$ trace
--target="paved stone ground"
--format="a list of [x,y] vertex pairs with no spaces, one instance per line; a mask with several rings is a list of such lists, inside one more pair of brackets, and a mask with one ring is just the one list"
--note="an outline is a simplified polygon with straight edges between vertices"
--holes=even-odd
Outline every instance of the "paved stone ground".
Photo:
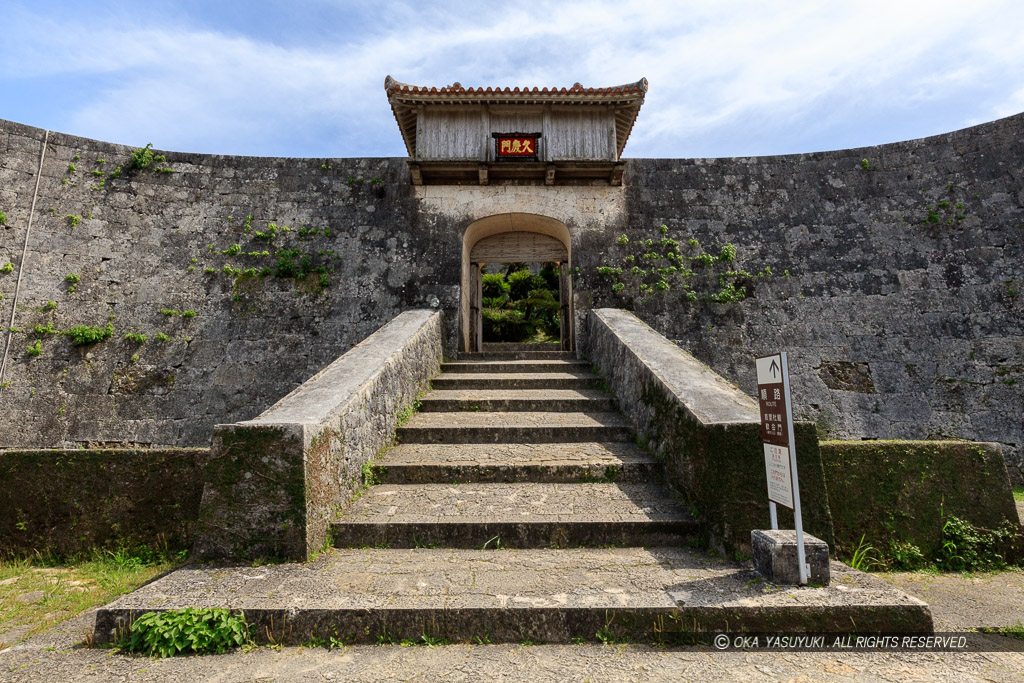
[[661,649],[643,645],[454,645],[434,648],[366,645],[339,649],[289,647],[278,650],[265,648],[216,656],[182,657],[160,660],[121,655],[109,650],[81,648],[78,644],[93,615],[89,612],[19,646],[0,652],[0,681],[181,681],[204,680],[224,682],[247,681],[468,681],[485,679],[493,681],[762,681],[793,680],[840,681],[1019,681],[1024,679],[1024,652],[956,653],[806,653],[718,652],[708,649]]
[[[1003,651],[968,653],[808,653],[718,652],[708,649],[661,649],[643,645],[452,645],[438,648],[363,645],[342,649],[288,647],[278,650],[266,648],[217,656],[183,657],[162,660],[120,655],[111,650],[82,648],[80,644],[94,617],[94,609],[20,645],[0,652],[0,681],[187,681],[191,680],[240,681],[374,681],[439,680],[466,681],[484,679],[496,681],[765,681],[788,680],[844,681],[1024,681],[1024,653]],[[909,573],[878,576],[917,597],[930,600],[937,629],[1008,625],[1021,616],[1024,571],[974,576]],[[978,602],[978,611],[968,615],[962,608],[963,601]],[[993,649],[1006,641],[994,638]]]
[[888,582],[929,603],[940,607],[932,609],[936,630],[959,630],[980,626],[1008,626],[1024,622],[1024,569],[1002,572],[971,575],[914,573],[894,573],[885,576]]

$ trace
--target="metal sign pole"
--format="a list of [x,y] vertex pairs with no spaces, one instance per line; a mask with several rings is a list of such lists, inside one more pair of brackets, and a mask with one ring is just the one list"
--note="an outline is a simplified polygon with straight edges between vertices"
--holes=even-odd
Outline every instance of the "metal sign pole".
[[769,505],[771,526],[771,530],[778,530],[778,523],[777,510],[776,505],[774,501],[769,501]]
[[[790,465],[792,479],[795,528],[797,540],[797,555],[800,585],[806,585],[808,581],[808,568],[806,561],[803,533],[802,518],[795,444],[795,438],[792,415],[792,405],[789,381],[788,363],[787,352],[781,351],[783,382],[788,429]],[[772,506],[774,514],[774,502]]]

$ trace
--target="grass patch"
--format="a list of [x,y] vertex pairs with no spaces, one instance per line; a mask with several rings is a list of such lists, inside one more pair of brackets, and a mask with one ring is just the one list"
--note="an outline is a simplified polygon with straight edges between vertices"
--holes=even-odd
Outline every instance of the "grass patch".
[[1024,486],[1014,486],[1012,490],[1013,490],[1013,496],[1015,501],[1020,502],[1024,502]]
[[143,547],[130,550],[122,548],[117,550],[95,549],[86,558],[56,558],[39,554],[29,557],[9,557],[0,559],[0,632],[16,631],[20,636],[11,642],[0,641],[0,650],[9,647],[78,615],[89,608],[108,603],[118,596],[131,591],[183,562],[185,558],[166,549],[158,550]]

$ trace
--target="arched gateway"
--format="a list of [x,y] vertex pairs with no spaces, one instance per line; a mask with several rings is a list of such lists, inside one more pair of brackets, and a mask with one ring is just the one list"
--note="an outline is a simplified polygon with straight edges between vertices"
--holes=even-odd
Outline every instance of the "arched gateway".
[[[482,347],[482,267],[489,263],[536,262],[557,263],[559,273],[560,337],[563,350],[575,349],[572,311],[570,231],[562,221],[538,213],[500,212],[505,187],[536,186],[551,194],[563,193],[566,187],[622,187],[625,164],[620,158],[647,91],[647,80],[605,88],[585,88],[577,82],[570,88],[466,88],[457,83],[441,88],[425,88],[402,83],[388,76],[384,86],[409,156],[409,177],[413,186],[476,186],[457,199],[458,211],[475,218],[463,235],[459,310],[460,350],[479,351]],[[480,217],[492,205],[495,213]]]
[[557,264],[559,273],[560,329],[561,349],[574,350],[571,273],[571,244],[568,228],[561,221],[541,215],[522,213],[503,213],[479,219],[469,225],[463,237],[459,318],[460,322],[460,346],[467,351],[479,351],[482,347],[482,283],[483,267],[490,263],[523,262],[551,262]]

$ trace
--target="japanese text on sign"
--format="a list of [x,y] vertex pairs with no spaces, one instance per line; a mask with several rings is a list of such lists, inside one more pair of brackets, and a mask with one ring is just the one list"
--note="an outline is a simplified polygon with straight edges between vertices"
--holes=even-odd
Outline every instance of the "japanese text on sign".
[[758,400],[760,411],[762,440],[764,448],[769,500],[787,507],[794,508],[789,436],[789,418],[787,413],[782,368],[782,356],[777,354],[756,359],[758,390]]

